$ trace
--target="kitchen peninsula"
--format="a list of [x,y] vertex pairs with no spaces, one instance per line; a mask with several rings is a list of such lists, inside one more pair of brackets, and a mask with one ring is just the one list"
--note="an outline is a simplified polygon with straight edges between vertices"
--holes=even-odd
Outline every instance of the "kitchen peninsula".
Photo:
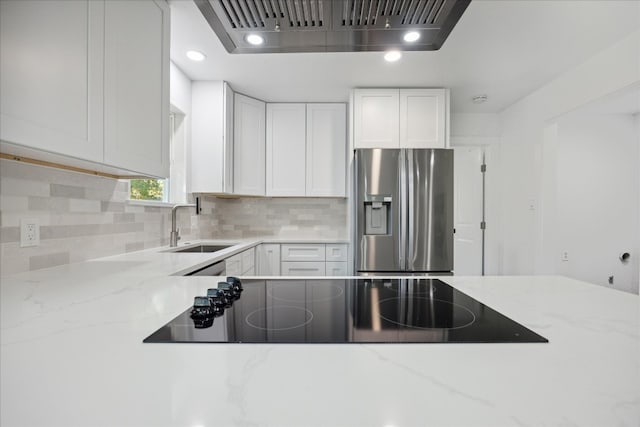
[[529,276],[477,277],[447,276],[439,279],[549,339],[549,343],[491,344],[143,344],[143,339],[191,305],[194,297],[217,283],[218,278],[172,275],[257,245],[257,241],[248,241],[219,254],[169,253],[165,247],[2,277],[1,289],[1,413],[0,424],[7,427],[20,426],[321,426],[474,426],[569,425],[592,426],[617,425],[637,426],[640,419],[640,305],[637,296],[562,277]]

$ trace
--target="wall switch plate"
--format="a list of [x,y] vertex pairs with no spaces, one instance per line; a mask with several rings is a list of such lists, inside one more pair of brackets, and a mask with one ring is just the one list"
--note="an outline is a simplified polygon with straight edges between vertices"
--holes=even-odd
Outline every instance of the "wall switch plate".
[[39,219],[35,218],[29,218],[25,219],[21,219],[20,224],[20,246],[25,247],[38,246],[40,242],[40,232]]
[[568,251],[563,251],[562,254],[562,258],[561,256],[562,261],[569,261],[569,258]]

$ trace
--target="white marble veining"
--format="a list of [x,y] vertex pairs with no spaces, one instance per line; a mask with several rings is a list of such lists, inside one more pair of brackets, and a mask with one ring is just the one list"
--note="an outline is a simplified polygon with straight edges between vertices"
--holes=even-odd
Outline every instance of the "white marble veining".
[[301,344],[142,344],[143,339],[189,306],[194,295],[205,290],[217,278],[170,276],[195,264],[213,260],[212,254],[179,254],[149,250],[3,277],[0,288],[0,423],[3,427],[26,426],[391,426],[640,426],[640,304],[637,296],[561,277],[445,277],[446,282],[548,338],[549,344],[347,344],[343,345]]

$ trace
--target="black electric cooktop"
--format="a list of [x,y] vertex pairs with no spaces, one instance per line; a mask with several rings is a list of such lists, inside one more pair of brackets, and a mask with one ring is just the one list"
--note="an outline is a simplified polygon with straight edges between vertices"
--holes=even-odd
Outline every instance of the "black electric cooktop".
[[192,306],[143,341],[147,343],[499,343],[548,342],[548,340],[438,279],[397,279],[364,278],[360,279],[280,280],[242,280],[242,292],[213,315],[192,317]]

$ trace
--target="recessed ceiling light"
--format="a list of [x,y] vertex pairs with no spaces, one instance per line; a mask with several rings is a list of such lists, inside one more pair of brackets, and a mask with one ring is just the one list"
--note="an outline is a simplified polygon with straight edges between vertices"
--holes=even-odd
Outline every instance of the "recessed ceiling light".
[[264,38],[262,36],[255,34],[248,34],[245,39],[249,44],[256,45],[260,45],[264,42]]
[[402,55],[400,51],[394,50],[393,51],[389,51],[384,55],[384,59],[389,62],[393,62],[398,61],[401,57]]
[[486,94],[480,94],[482,95],[477,95],[472,97],[472,102],[475,104],[479,104],[483,103],[487,101],[488,97]]
[[404,37],[403,37],[406,42],[413,42],[417,41],[420,37],[420,33],[419,33],[416,31],[411,31],[406,33],[405,33]]
[[206,57],[203,53],[195,50],[190,50],[186,52],[186,56],[190,59],[194,61],[203,61]]

